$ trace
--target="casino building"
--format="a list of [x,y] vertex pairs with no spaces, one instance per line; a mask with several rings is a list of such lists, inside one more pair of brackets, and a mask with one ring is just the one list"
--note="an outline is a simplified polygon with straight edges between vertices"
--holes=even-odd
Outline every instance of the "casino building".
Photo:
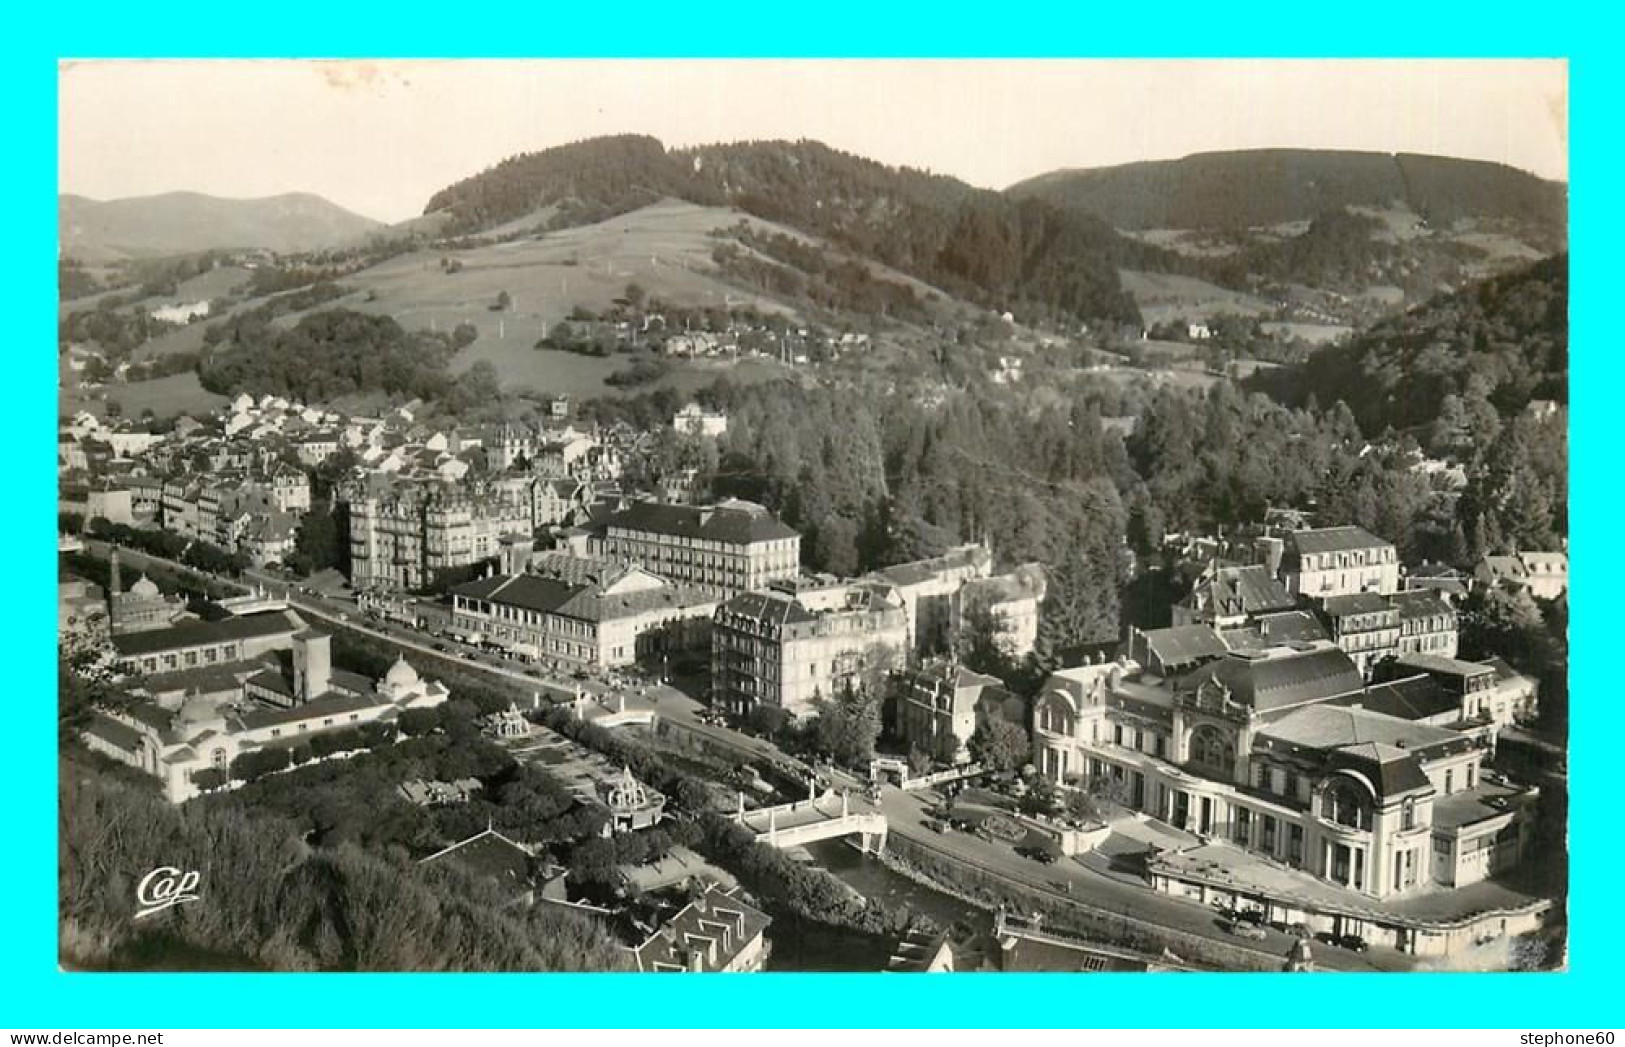
[[[1128,806],[1203,840],[1222,842],[1368,899],[1390,899],[1433,888],[1466,886],[1516,865],[1528,844],[1535,790],[1506,786],[1483,772],[1488,750],[1482,736],[1364,708],[1365,684],[1351,656],[1327,641],[1229,651],[1177,676],[1160,679],[1128,661],[1056,671],[1043,686],[1035,710],[1035,763],[1052,780],[1074,786],[1111,782]],[[1180,887],[1175,876],[1157,884],[1167,891]]]

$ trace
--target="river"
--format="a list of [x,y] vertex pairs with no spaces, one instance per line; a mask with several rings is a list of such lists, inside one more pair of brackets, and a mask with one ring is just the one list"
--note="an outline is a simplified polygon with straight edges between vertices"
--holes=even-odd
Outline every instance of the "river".
[[[919,885],[838,838],[816,843],[806,848],[819,865],[861,894],[894,910],[906,907],[909,912],[925,915],[944,927],[963,921],[982,930],[991,925],[990,915],[946,894]],[[895,940],[893,936],[879,936],[839,930],[800,920],[786,914],[774,914],[774,924],[768,931],[773,947],[767,969],[773,971],[876,971],[885,969]]]

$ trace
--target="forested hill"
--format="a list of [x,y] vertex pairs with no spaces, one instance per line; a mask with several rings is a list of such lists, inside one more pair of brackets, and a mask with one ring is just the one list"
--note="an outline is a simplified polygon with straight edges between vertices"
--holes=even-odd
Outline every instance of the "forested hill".
[[1566,226],[1567,187],[1501,164],[1433,156],[1342,151],[1274,149],[1200,154],[1173,161],[1143,162],[1105,168],[1057,171],[1014,185],[1006,192],[1017,198],[1042,200],[1064,208],[1101,217],[1120,229],[1235,229],[1309,220],[1350,206],[1385,207],[1398,202],[1436,225],[1463,219],[1512,222],[1541,229],[1561,239]]
[[668,196],[704,203],[722,203],[722,196],[701,179],[689,176],[656,138],[623,135],[591,139],[538,152],[518,155],[435,193],[425,208],[425,215],[446,211],[452,218],[447,233],[469,233],[487,230],[537,212],[551,211],[547,218],[538,218],[538,224],[568,226],[588,224],[653,203]]
[[1287,403],[1305,403],[1311,395],[1324,405],[1343,399],[1367,435],[1374,435],[1391,426],[1400,430],[1435,425],[1442,414],[1487,403],[1503,416],[1519,412],[1533,399],[1568,402],[1568,257],[1565,253],[1435,299],[1379,324],[1350,343],[1324,348],[1300,368],[1282,369],[1257,383]]
[[592,140],[513,158],[435,194],[425,212],[449,212],[454,230],[474,233],[537,214],[537,225],[577,225],[633,210],[666,196],[712,205],[726,205],[800,229],[982,305],[1057,317],[1138,322],[1138,310],[1119,284],[1118,267],[1185,272],[1191,263],[1169,252],[1124,238],[1095,217],[1065,212],[1039,200],[1019,201],[942,176],[887,166],[810,142],[751,142],[667,152],[655,139],[626,136]]

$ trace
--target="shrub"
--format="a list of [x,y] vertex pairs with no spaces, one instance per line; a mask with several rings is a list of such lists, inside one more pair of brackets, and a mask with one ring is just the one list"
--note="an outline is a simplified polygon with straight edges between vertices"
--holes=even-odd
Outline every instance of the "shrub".
[[283,748],[267,748],[242,753],[231,763],[231,774],[234,779],[250,782],[255,781],[269,774],[286,769],[289,765],[289,752]]
[[400,716],[398,723],[400,731],[408,736],[416,737],[432,733],[441,726],[441,714],[439,708],[417,708],[405,710]]
[[207,768],[192,774],[192,781],[200,791],[210,791],[225,786],[229,780],[226,772],[216,768]]

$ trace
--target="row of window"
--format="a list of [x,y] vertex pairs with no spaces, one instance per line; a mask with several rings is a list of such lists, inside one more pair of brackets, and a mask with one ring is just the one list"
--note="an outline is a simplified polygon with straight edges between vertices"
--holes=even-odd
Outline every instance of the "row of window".
[[235,644],[222,644],[222,645],[142,657],[138,662],[141,672],[148,673],[163,671],[174,671],[184,668],[191,668],[234,660],[235,652]]
[[[271,738],[278,738],[282,736],[283,732],[282,728],[273,728],[270,732]],[[329,717],[322,721],[322,727],[329,727],[335,725],[335,718]],[[300,722],[297,726],[300,733],[308,731],[310,726],[308,722]],[[351,713],[348,718],[349,723],[359,721],[359,713]]]

